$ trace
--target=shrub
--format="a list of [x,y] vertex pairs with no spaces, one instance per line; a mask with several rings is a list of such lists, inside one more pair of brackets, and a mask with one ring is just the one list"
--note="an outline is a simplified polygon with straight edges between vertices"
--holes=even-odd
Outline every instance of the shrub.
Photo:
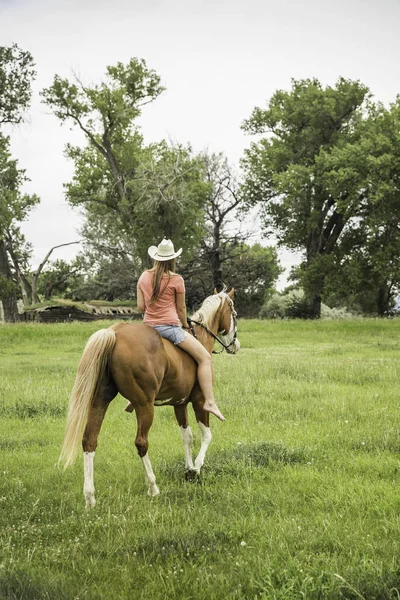
[[313,318],[313,313],[312,308],[309,301],[305,297],[303,289],[293,289],[287,294],[286,305],[286,312],[285,316],[292,318],[297,318],[304,319]]
[[[263,319],[299,318],[304,319],[312,318],[312,313],[310,305],[305,297],[303,289],[293,289],[285,294],[274,293],[261,308],[258,316]],[[321,319],[331,320],[334,319],[350,318],[356,316],[346,308],[342,307],[338,308],[331,308],[323,303],[321,306]]]
[[284,318],[286,311],[286,297],[278,293],[272,295],[269,299],[261,308],[259,312],[259,317],[263,319],[280,319]]
[[331,308],[323,303],[321,306],[321,319],[329,320],[338,319],[351,318],[355,316],[352,312],[348,311],[348,309],[344,307],[336,308]]

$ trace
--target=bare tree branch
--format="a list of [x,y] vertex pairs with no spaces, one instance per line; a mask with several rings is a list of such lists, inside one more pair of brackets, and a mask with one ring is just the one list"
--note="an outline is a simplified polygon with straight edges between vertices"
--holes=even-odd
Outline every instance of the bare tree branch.
[[76,244],[82,243],[83,240],[78,240],[78,241],[66,243],[54,246],[50,249],[32,277],[32,301],[34,304],[40,302],[37,294],[37,285],[38,279],[45,265],[48,261],[53,251],[58,248]]

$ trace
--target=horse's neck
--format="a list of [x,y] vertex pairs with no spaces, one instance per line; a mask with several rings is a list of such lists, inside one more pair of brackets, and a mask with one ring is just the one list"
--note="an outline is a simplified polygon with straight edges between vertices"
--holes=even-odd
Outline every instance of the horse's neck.
[[[214,339],[202,326],[196,326],[196,333],[197,337],[201,344],[205,347],[207,351],[211,354],[214,347]],[[209,323],[209,330],[215,335],[217,336],[221,305],[215,312]]]
[[204,346],[207,351],[211,354],[214,346],[214,338],[202,327],[197,325],[196,330],[196,335],[199,342]]

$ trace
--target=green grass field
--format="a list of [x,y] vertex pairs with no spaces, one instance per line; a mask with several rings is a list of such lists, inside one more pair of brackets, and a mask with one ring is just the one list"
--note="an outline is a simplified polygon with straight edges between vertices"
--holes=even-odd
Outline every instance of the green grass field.
[[[235,356],[214,356],[216,397],[227,423],[212,420],[213,439],[201,479],[195,483],[185,482],[182,440],[171,407],[157,408],[155,422],[150,433],[150,456],[162,495],[152,500],[147,497],[142,466],[134,448],[135,417],[124,412],[125,400],[119,396],[113,402],[104,423],[95,460],[96,509],[84,509],[82,460],[65,472],[55,467],[63,436],[66,409],[79,358],[88,336],[104,324],[10,325],[0,327],[0,600],[207,599],[400,599],[400,389],[400,319],[317,322],[239,321],[240,352]],[[191,423],[198,450],[199,433],[191,411]]]

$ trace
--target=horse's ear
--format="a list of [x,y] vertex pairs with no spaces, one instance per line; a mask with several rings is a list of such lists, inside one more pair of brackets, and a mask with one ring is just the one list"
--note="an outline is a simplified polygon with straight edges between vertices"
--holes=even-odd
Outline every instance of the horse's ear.
[[232,299],[234,295],[234,289],[233,287],[230,291],[229,293],[228,291],[228,296]]
[[216,288],[214,288],[213,294],[216,295],[218,293]]

